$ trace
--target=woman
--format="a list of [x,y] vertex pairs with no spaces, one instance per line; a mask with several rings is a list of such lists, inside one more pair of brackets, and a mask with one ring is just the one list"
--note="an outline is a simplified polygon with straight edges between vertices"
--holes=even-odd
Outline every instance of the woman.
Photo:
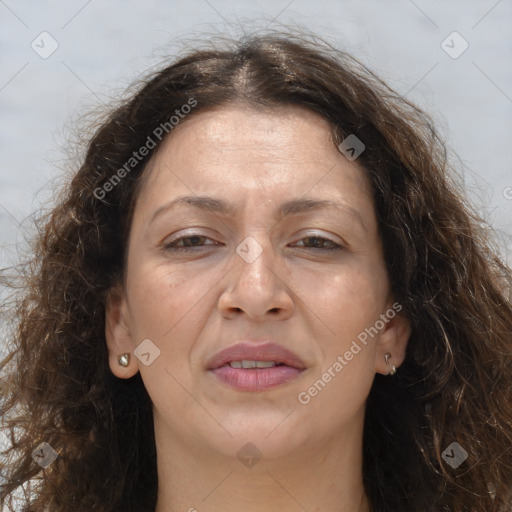
[[90,140],[84,162],[43,224],[16,315],[19,325],[3,367],[2,412],[14,446],[2,498],[30,479],[38,482],[38,491],[23,510],[80,511],[300,511],[512,511],[512,345],[511,270],[494,254],[487,232],[457,190],[445,159],[445,149],[428,117],[350,57],[321,43],[289,34],[270,34],[191,52],[145,80],[138,92],[115,108]]

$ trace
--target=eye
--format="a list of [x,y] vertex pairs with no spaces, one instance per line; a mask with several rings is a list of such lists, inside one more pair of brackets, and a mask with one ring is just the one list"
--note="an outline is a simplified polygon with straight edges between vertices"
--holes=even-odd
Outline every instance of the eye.
[[197,247],[199,249],[207,245],[220,245],[215,242],[206,244],[201,242],[205,240],[209,240],[212,241],[212,239],[202,235],[196,234],[190,234],[192,235],[180,237],[173,241],[164,245],[163,248],[165,250],[178,251],[195,251]]
[[[163,248],[165,250],[185,252],[198,252],[208,245],[213,246],[218,246],[219,244],[208,237],[198,234],[192,234],[190,235],[181,237],[176,239],[171,242],[164,245]],[[309,236],[297,241],[295,245],[306,249],[310,248],[315,250],[326,251],[338,251],[343,249],[344,247],[331,240],[324,237],[316,236]],[[203,243],[209,239],[210,243]]]
[[[323,237],[317,236],[309,236],[300,240],[298,243],[306,241],[306,246],[309,245],[313,249],[317,250],[330,251],[335,251],[342,250],[343,246],[340,245],[329,239]],[[328,244],[328,246],[325,245]]]

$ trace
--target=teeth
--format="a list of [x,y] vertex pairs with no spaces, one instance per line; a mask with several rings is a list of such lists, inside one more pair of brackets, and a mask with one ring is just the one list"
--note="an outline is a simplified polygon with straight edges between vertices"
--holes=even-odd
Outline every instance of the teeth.
[[243,360],[241,361],[233,361],[228,364],[233,368],[242,368],[246,369],[257,368],[269,368],[277,365],[276,361],[261,361]]
[[277,363],[273,361],[255,361],[256,367],[261,368],[266,368],[273,367],[277,365]]

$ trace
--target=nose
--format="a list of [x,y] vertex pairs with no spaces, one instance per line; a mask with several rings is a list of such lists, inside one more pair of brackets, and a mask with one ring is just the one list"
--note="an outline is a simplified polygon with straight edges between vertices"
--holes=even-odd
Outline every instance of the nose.
[[288,271],[285,266],[280,263],[277,255],[271,245],[261,238],[247,237],[237,248],[232,257],[232,270],[226,275],[225,287],[219,298],[218,307],[223,316],[227,318],[234,318],[238,316],[244,316],[254,321],[261,321],[270,319],[283,320],[293,315],[294,309],[293,293]]

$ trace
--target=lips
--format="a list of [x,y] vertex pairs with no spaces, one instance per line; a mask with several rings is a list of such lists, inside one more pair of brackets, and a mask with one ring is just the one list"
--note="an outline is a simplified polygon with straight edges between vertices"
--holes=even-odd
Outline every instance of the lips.
[[272,342],[257,343],[245,341],[236,344],[216,354],[207,364],[208,371],[218,382],[240,392],[267,392],[274,388],[286,385],[301,376],[306,367],[303,361],[292,351]]
[[226,365],[234,361],[273,361],[278,364],[301,370],[306,368],[304,363],[297,354],[282,346],[272,342],[266,342],[259,344],[245,341],[238,343],[219,352],[208,361],[207,366],[207,370],[214,370]]

